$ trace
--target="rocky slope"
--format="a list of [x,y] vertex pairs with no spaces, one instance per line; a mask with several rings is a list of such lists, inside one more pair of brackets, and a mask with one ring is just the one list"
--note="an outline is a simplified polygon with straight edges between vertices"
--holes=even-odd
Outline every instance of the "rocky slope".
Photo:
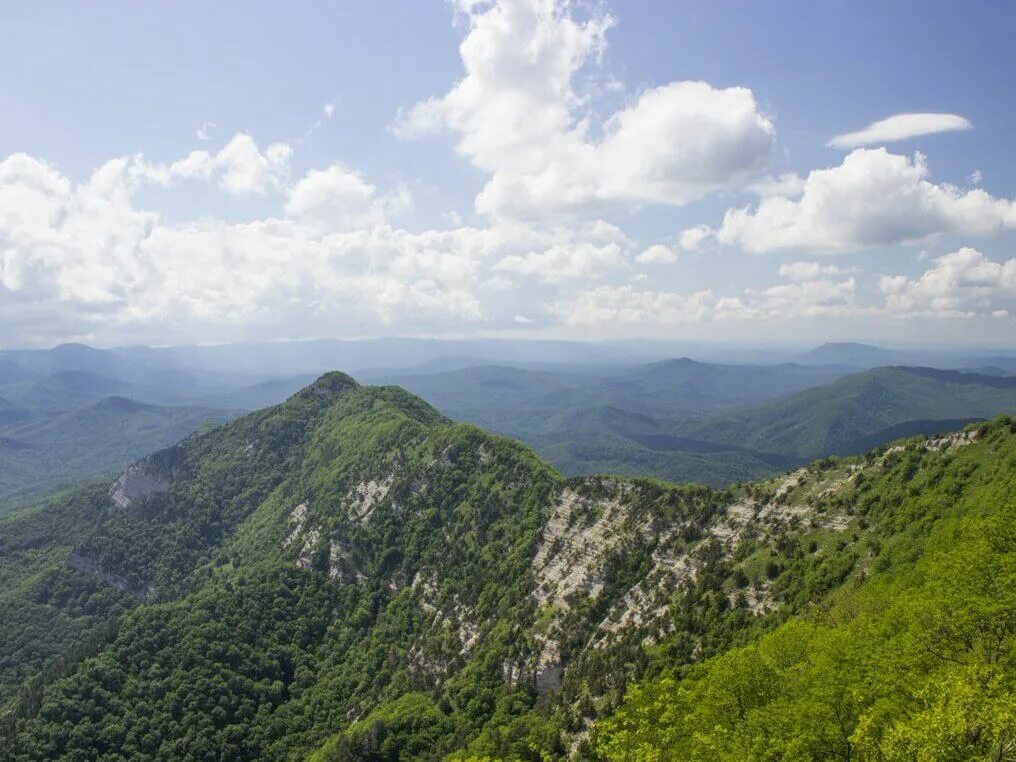
[[920,455],[939,458],[978,442],[985,430],[910,443],[852,460],[824,460],[777,479],[722,491],[643,480],[602,477],[566,480],[518,444],[451,421],[400,388],[360,386],[341,374],[328,374],[281,405],[239,419],[130,467],[112,483],[86,488],[2,524],[0,618],[15,617],[23,626],[0,629],[0,697],[9,702],[3,721],[6,754],[16,759],[96,758],[286,759],[435,759],[450,755],[532,759],[592,754],[587,738],[596,720],[614,713],[632,680],[703,660],[753,636],[868,573],[890,528],[870,524],[859,509],[858,490]]

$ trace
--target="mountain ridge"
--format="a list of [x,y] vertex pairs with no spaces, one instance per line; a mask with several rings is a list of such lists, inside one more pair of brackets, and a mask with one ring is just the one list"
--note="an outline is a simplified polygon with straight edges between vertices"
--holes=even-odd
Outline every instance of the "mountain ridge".
[[[889,489],[905,476],[932,479],[941,468],[962,472],[979,453],[1011,453],[1014,439],[1007,419],[935,440],[911,440],[857,459],[821,461],[773,480],[726,491],[615,477],[564,478],[521,444],[451,421],[425,402],[397,387],[363,387],[344,374],[328,374],[282,403],[201,433],[131,468],[145,476],[118,497],[115,482],[82,487],[50,506],[2,521],[0,611],[9,623],[0,638],[18,667],[0,672],[0,696],[17,702],[7,720],[9,748],[16,759],[54,758],[88,749],[100,757],[277,758],[314,753],[320,759],[567,756],[610,746],[589,732],[625,702],[629,683],[655,675],[666,664],[680,670],[743,643],[848,584],[862,584],[887,541],[925,531],[898,511],[860,509],[872,489]],[[33,670],[80,652],[35,689],[22,688]],[[81,704],[91,707],[85,722],[68,723]]]

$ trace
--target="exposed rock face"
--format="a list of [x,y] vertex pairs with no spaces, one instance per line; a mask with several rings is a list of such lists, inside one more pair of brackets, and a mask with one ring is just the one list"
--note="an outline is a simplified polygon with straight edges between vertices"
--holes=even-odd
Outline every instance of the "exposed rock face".
[[598,573],[603,557],[624,537],[618,529],[627,515],[616,500],[593,501],[569,489],[565,489],[552,510],[540,545],[533,560],[533,568],[536,578],[536,597],[539,608],[551,605],[567,609],[569,596],[580,590],[596,596],[604,584]]
[[362,481],[354,487],[346,497],[345,502],[349,507],[349,514],[359,523],[366,523],[370,518],[376,506],[386,498],[395,480],[394,475],[390,474],[381,478]]
[[124,509],[133,503],[159,493],[167,491],[172,486],[172,472],[179,462],[181,456],[178,448],[173,447],[153,454],[126,468],[115,480],[109,490],[110,498],[117,507]]
[[306,521],[307,511],[308,507],[306,503],[300,503],[293,508],[290,514],[290,525],[292,529],[283,542],[283,547],[288,548],[303,532]]

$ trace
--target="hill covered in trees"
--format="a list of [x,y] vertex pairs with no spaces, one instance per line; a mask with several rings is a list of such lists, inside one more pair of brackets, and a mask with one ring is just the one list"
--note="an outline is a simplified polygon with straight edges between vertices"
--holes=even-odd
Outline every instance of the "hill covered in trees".
[[842,365],[720,365],[683,358],[623,369],[590,369],[568,372],[489,366],[439,373],[388,377],[428,400],[447,415],[526,442],[565,475],[579,475],[608,472],[631,476],[653,476],[671,481],[705,483],[715,487],[763,478],[816,458],[860,453],[902,437],[941,432],[1006,413],[1016,413],[1016,378],[922,367],[886,367],[850,374]]
[[744,759],[764,750],[774,758],[1007,758],[1013,738],[1015,434],[1008,418],[935,439],[915,438],[850,459],[827,458],[780,477],[723,490],[617,477],[564,478],[522,445],[450,420],[420,399],[395,387],[362,387],[343,374],[327,374],[281,405],[247,415],[140,461],[114,480],[93,483],[0,519],[0,754],[13,759],[556,759]]

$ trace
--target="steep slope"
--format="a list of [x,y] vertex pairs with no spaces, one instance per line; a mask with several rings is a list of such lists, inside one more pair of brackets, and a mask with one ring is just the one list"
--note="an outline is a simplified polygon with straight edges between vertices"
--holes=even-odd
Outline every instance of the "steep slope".
[[1016,411],[1016,379],[926,368],[893,367],[877,369],[853,375],[827,385],[803,391],[772,402],[711,416],[700,421],[675,425],[675,433],[699,439],[783,454],[805,460],[831,454],[842,455],[861,452],[899,437],[934,433],[957,428],[968,422]]
[[889,449],[879,469],[868,468],[851,474],[852,487],[836,497],[882,535],[870,559],[863,559],[863,574],[804,616],[793,617],[773,631],[687,670],[671,671],[631,688],[620,711],[596,727],[593,745],[596,758],[613,760],[758,759],[958,760],[963,759],[1011,760],[1016,752],[1016,436],[1016,423],[1007,421],[980,429],[980,442],[968,447],[969,436]]
[[[588,734],[598,719],[611,716],[633,681],[721,654],[870,573],[887,547],[921,549],[941,510],[936,491],[921,513],[906,500],[908,485],[934,483],[957,504],[978,481],[965,456],[1009,465],[1016,441],[1006,421],[939,441],[911,443],[864,459],[828,461],[735,492],[614,478],[564,479],[520,445],[453,422],[402,389],[360,387],[342,374],[328,374],[278,407],[251,414],[137,463],[112,482],[77,490],[49,505],[1,521],[0,688],[10,707],[1,724],[10,758],[253,759],[437,759],[445,756],[536,759],[590,753]],[[895,552],[889,566],[913,561]]]

